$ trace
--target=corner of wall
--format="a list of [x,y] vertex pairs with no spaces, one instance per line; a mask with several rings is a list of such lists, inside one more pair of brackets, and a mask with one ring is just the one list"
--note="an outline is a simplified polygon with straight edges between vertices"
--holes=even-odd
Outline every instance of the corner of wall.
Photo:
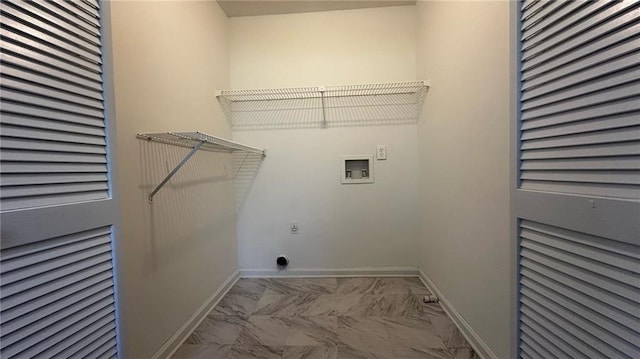
[[509,23],[508,2],[467,1],[463,2],[420,2],[416,5],[417,27],[417,75],[432,80],[433,86],[427,95],[418,128],[420,168],[421,227],[420,236],[421,269],[426,273],[461,319],[459,325],[468,325],[498,357],[509,357],[510,322],[508,310],[511,299],[510,281],[509,206]]
[[223,137],[231,137],[230,127],[215,98],[215,90],[229,87],[228,20],[216,1],[206,1],[116,1],[110,2],[113,56],[116,133],[121,224],[117,242],[120,341],[122,345],[121,356],[128,358],[148,358],[169,339],[179,334],[185,324],[193,321],[192,315],[203,311],[212,300],[212,296],[237,269],[237,244],[232,182],[229,178],[230,155],[198,151],[157,194],[151,206],[147,199],[148,194],[184,157],[189,150],[181,147],[136,140],[136,133],[200,131]]
[[496,355],[480,336],[466,320],[463,316],[455,307],[447,297],[424,272],[421,268],[419,271],[419,277],[428,289],[438,298],[441,305],[448,317],[449,317],[471,346],[476,354],[483,359],[499,359]]
[[240,271],[235,271],[232,275],[225,280],[225,281],[191,316],[151,357],[151,359],[162,359],[171,358],[192,333],[202,322],[211,311],[224,297],[229,290],[233,287],[240,277]]

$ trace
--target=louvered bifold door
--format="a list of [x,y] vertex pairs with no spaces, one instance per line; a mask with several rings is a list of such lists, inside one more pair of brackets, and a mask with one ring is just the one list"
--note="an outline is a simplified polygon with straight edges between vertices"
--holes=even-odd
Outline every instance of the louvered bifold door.
[[517,131],[514,137],[517,161],[516,185],[514,206],[518,248],[518,352],[520,358],[640,358],[640,1],[520,1],[517,21],[519,34],[517,61],[518,93]]
[[116,314],[113,244],[115,209],[110,180],[108,142],[112,142],[110,124],[106,118],[103,64],[103,4],[95,0],[53,1],[3,0],[0,4],[0,204],[1,215],[0,286],[0,358],[117,358]]

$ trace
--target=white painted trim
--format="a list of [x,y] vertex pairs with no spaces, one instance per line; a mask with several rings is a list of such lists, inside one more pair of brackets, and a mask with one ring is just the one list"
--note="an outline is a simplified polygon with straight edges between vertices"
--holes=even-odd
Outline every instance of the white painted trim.
[[240,272],[241,277],[246,278],[293,277],[369,277],[373,276],[386,277],[418,277],[418,268],[412,267],[362,267],[360,268],[297,268],[284,270],[270,269],[241,269]]
[[438,297],[441,305],[445,312],[458,328],[478,356],[483,359],[498,359],[498,358],[489,347],[473,329],[470,325],[447,298],[421,269],[419,271],[419,277],[430,291]]
[[164,359],[171,358],[184,342],[201,323],[211,311],[234,285],[240,277],[240,271],[235,271],[216,291],[213,295],[206,300],[200,307],[154,354],[150,359]]

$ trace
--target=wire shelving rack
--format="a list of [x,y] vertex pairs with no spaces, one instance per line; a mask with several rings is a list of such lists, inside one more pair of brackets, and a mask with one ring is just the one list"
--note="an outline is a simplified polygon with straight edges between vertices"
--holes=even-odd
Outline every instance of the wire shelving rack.
[[244,90],[221,90],[217,97],[226,116],[231,123],[233,130],[247,130],[351,126],[416,123],[427,92],[430,86],[427,81],[413,81],[389,83],[353,85]]
[[178,146],[191,148],[191,150],[161,182],[150,193],[148,199],[152,204],[154,195],[183,167],[195,153],[200,150],[215,152],[225,152],[230,153],[243,152],[249,154],[258,154],[262,157],[266,157],[266,150],[242,144],[226,139],[199,132],[166,132],[162,133],[137,134],[136,138]]

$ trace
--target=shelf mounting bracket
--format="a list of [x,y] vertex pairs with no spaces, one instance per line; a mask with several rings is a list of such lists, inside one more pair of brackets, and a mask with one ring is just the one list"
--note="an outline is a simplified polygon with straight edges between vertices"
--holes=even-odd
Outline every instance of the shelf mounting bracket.
[[181,161],[161,182],[149,195],[148,199],[150,204],[153,203],[153,197],[179,170],[200,148],[206,141],[199,141],[191,150]]
[[320,86],[319,88],[318,86],[318,91],[319,91],[321,95],[322,113],[322,122],[321,127],[323,128],[327,128],[326,112],[325,105],[325,93],[326,89],[324,86]]

